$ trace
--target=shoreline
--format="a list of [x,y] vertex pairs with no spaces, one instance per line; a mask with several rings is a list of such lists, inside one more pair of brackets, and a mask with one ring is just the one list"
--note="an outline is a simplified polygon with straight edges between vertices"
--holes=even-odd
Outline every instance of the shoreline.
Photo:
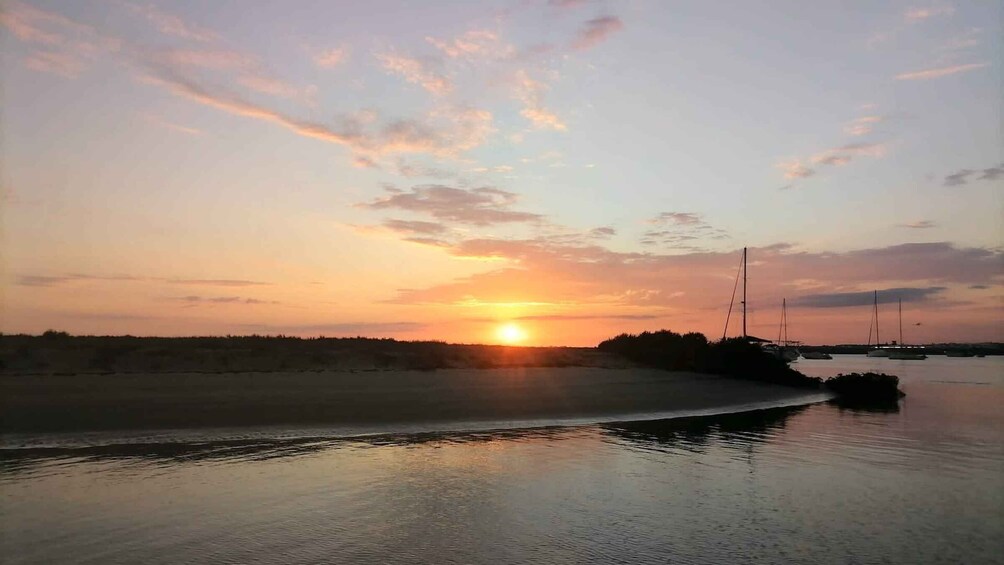
[[429,436],[456,436],[513,432],[524,432],[593,426],[629,424],[641,422],[679,420],[748,414],[823,403],[833,399],[834,394],[819,392],[782,400],[695,410],[625,414],[592,418],[543,419],[519,421],[482,421],[446,423],[442,426],[408,425],[392,428],[361,428],[321,426],[298,427],[280,426],[258,427],[189,428],[154,430],[112,430],[81,432],[31,433],[0,433],[0,451],[10,454],[47,453],[63,453],[92,449],[114,449],[120,447],[183,445],[239,445],[263,442],[370,441],[386,438],[403,438]]
[[117,434],[124,437],[199,436],[212,429],[230,435],[262,435],[263,430],[323,431],[321,435],[352,436],[393,433],[455,432],[575,425],[721,414],[817,402],[830,398],[828,393],[703,374],[642,369],[572,368],[453,369],[434,371],[408,371],[204,374],[200,373],[93,375],[0,376],[0,396],[3,404],[2,425],[4,446],[18,443],[18,438],[109,436]]

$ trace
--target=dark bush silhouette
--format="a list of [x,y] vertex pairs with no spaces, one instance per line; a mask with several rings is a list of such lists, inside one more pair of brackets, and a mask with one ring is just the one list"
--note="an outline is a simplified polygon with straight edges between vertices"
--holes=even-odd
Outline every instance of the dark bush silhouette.
[[896,403],[900,397],[905,396],[898,388],[899,377],[887,374],[867,372],[863,373],[840,374],[825,381],[825,385],[830,389],[840,395],[842,399],[846,401],[859,402]]
[[703,334],[693,332],[681,335],[665,329],[655,332],[644,332],[638,335],[624,334],[598,344],[600,350],[621,355],[637,363],[668,370],[688,370],[794,386],[817,388],[820,384],[820,379],[806,376],[790,368],[787,363],[764,351],[757,345],[740,338],[732,338],[710,343]]
[[45,331],[42,335],[43,338],[52,339],[62,339],[69,338],[70,334],[65,331],[59,331],[50,329],[50,330]]

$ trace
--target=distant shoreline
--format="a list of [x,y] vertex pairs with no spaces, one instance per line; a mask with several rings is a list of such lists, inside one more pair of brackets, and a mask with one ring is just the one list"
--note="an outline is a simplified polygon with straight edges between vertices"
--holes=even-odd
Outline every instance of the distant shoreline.
[[[624,368],[641,366],[638,362],[596,347],[541,347],[459,344],[430,341],[402,341],[372,338],[305,338],[278,336],[178,337],[72,336],[63,332],[47,332],[41,336],[19,335],[0,335],[0,375],[39,375],[82,374],[91,375],[169,373],[185,372],[211,374],[266,372],[375,371],[460,369],[486,369],[520,367],[583,367]],[[989,355],[1004,354],[1004,344],[941,344],[941,349],[928,345],[924,352],[931,354],[962,350]],[[835,353],[864,354],[868,348],[862,345],[820,346],[802,345],[801,350]]]
[[590,367],[621,368],[637,366],[621,357],[588,347],[534,347],[458,344],[429,341],[403,341],[369,338],[308,338],[253,336],[172,338],[119,336],[72,336],[58,332],[40,336],[0,335],[0,375],[122,374],[171,373],[188,372],[210,374],[227,373],[418,370],[525,367]]

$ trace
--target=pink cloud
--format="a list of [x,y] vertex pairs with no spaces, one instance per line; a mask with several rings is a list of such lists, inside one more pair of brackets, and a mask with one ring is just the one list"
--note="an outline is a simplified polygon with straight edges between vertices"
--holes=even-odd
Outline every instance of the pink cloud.
[[313,92],[311,88],[296,91],[280,82],[271,82],[267,76],[261,76],[258,61],[230,52],[186,50],[139,54],[138,59],[147,66],[140,78],[146,82],[164,87],[174,94],[232,114],[277,124],[303,136],[348,146],[361,158],[371,159],[382,154],[422,153],[443,157],[452,157],[479,145],[494,132],[492,113],[484,110],[466,107],[441,106],[420,119],[400,119],[378,124],[375,112],[366,111],[347,116],[332,125],[300,119],[251,101],[230,89],[213,84],[212,78],[198,72],[202,69],[215,67],[232,68],[237,75],[232,81],[256,92],[309,98]]
[[344,63],[348,57],[348,50],[344,47],[340,48],[334,48],[321,51],[315,54],[312,59],[315,65],[323,69],[330,69],[338,66]]
[[470,30],[458,37],[448,40],[444,40],[433,37],[426,37],[426,41],[438,49],[450,59],[465,59],[494,58],[498,59],[510,57],[514,54],[515,50],[511,45],[507,45],[502,43],[497,33],[489,30]]
[[812,162],[817,164],[834,165],[838,166],[846,164],[850,162],[852,158],[848,155],[830,154],[813,156]]
[[453,88],[452,82],[445,76],[429,68],[428,64],[418,59],[391,53],[383,53],[375,55],[385,70],[403,77],[407,82],[418,85],[434,95],[441,96],[450,93]]
[[33,70],[51,73],[70,78],[74,77],[87,68],[90,62],[103,52],[112,52],[119,49],[120,40],[101,34],[93,27],[73,20],[62,15],[15,2],[0,10],[0,23],[12,33],[17,39],[30,45],[43,46],[28,55],[24,61],[25,66]]
[[150,56],[163,63],[178,66],[215,70],[249,70],[260,66],[255,58],[236,51],[221,49],[164,49]]
[[853,136],[859,136],[867,134],[871,132],[875,124],[884,120],[884,116],[874,116],[865,116],[855,119],[844,127],[844,132]]
[[778,163],[776,167],[782,170],[785,178],[788,179],[793,179],[806,178],[815,174],[814,170],[807,167],[798,160],[790,160]]
[[[809,160],[813,165],[825,165],[838,166],[845,165],[851,162],[854,158],[864,156],[875,158],[883,157],[887,151],[886,145],[878,143],[873,144],[859,143],[854,143],[841,146],[821,152],[812,156]],[[792,165],[786,170],[790,173],[797,173],[799,170]],[[799,178],[797,177],[789,177],[786,173],[786,178]]]
[[895,80],[926,80],[944,77],[960,73],[967,72],[985,67],[990,63],[971,63],[959,65],[918,71],[899,74],[895,76]]
[[524,106],[520,113],[538,129],[550,129],[563,131],[568,128],[557,115],[545,107],[543,101],[544,92],[549,88],[546,84],[530,77],[524,69],[518,69],[515,74],[512,81],[514,95]]
[[40,11],[18,5],[14,5],[0,11],[0,24],[2,24],[21,41],[36,43],[53,46],[63,44],[63,38],[58,34],[45,31],[39,27],[37,20]]
[[195,24],[189,23],[177,16],[163,11],[151,4],[141,5],[126,2],[125,5],[134,13],[144,17],[162,33],[184,39],[202,42],[211,42],[219,39],[218,34],[208,29]]
[[948,4],[939,5],[926,7],[914,7],[907,10],[904,14],[904,18],[908,21],[913,22],[917,22],[938,16],[949,16],[955,13],[954,7]]
[[312,106],[314,91],[313,87],[300,88],[272,76],[266,71],[263,63],[255,57],[231,50],[217,49],[167,49],[143,55],[154,65],[171,68],[174,72],[184,73],[191,69],[214,71],[229,71],[235,75],[231,80],[254,92],[265,95],[298,100]]
[[25,66],[33,70],[60,75],[67,78],[71,78],[77,76],[86,66],[79,58],[64,52],[38,51],[27,56],[24,62]]
[[613,34],[623,29],[624,25],[620,19],[614,16],[604,16],[587,21],[571,44],[573,48],[579,50],[585,50],[593,47],[603,42]]

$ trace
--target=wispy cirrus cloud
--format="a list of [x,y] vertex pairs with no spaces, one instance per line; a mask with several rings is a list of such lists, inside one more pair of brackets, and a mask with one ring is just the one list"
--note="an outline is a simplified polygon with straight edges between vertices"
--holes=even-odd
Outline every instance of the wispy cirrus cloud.
[[950,66],[903,73],[899,74],[894,77],[897,80],[926,80],[935,79],[975,70],[986,67],[989,63],[982,62],[980,63],[973,63]]
[[364,156],[388,154],[423,153],[440,156],[454,156],[479,145],[494,131],[491,113],[480,109],[461,107],[440,108],[429,114],[422,120],[402,119],[386,122],[380,127],[350,119],[343,120],[341,124],[325,124],[303,120],[249,101],[238,94],[223,87],[204,85],[172,68],[152,65],[144,79],[148,83],[161,86],[178,96],[236,115],[272,123],[302,136],[346,146]]
[[879,143],[856,143],[845,145],[830,149],[812,156],[810,160],[813,164],[822,165],[835,165],[837,166],[846,164],[856,157],[865,156],[875,158],[883,157],[887,152],[887,145]]
[[[869,142],[848,143],[820,151],[807,157],[791,157],[775,163],[774,167],[782,171],[783,177],[790,182],[780,187],[780,191],[794,188],[799,180],[817,175],[826,166],[843,166],[860,157],[880,158],[885,156],[889,149],[889,143]],[[872,132],[875,125],[888,119],[888,115],[870,114],[853,119],[844,125],[843,130],[845,134],[855,137],[863,136]],[[873,111],[878,106],[872,102],[858,106],[857,110]]]
[[166,279],[166,281],[172,284],[195,286],[237,287],[264,286],[270,285],[271,283],[259,281],[238,279]]
[[932,228],[937,227],[936,223],[930,220],[919,220],[917,221],[899,224],[897,224],[897,227],[905,228],[918,229],[928,229]]
[[728,234],[723,230],[714,227],[709,224],[698,214],[690,212],[663,212],[645,222],[660,227],[644,232],[639,243],[646,246],[653,246],[658,245],[680,249],[698,250],[700,242],[728,239]]
[[339,47],[321,50],[313,54],[312,59],[313,63],[318,67],[322,69],[331,69],[343,64],[348,59],[349,51],[347,47]]
[[71,276],[54,276],[32,275],[21,275],[16,277],[15,284],[23,286],[40,287],[49,287],[59,285],[79,279]]
[[168,300],[183,302],[190,306],[231,304],[232,305],[251,305],[280,304],[276,301],[271,301],[235,296],[220,296],[208,297],[196,295],[186,295],[188,296],[172,297]]
[[129,2],[124,2],[131,12],[146,19],[162,33],[183,39],[201,42],[211,42],[221,39],[217,33],[209,29],[193,23],[187,22],[178,16],[167,12],[151,4],[142,5]]
[[903,16],[905,20],[911,23],[917,23],[934,17],[943,16],[952,16],[955,12],[955,8],[949,4],[940,4],[936,5],[917,7],[911,7],[904,12]]
[[391,189],[389,195],[358,206],[375,210],[383,210],[394,209],[427,214],[439,220],[482,226],[502,223],[525,222],[535,222],[544,219],[541,215],[511,209],[518,200],[518,196],[514,193],[491,187],[484,187],[469,189],[458,188],[442,185],[419,185],[406,192]]
[[65,78],[73,78],[77,76],[86,68],[86,64],[77,56],[66,52],[38,51],[27,56],[23,62],[26,67],[36,71],[49,73],[59,75]]
[[521,115],[530,121],[536,129],[550,129],[562,131],[568,129],[563,121],[554,113],[546,108],[543,103],[544,92],[548,89],[547,85],[541,81],[531,78],[525,70],[519,69],[513,77],[513,90],[515,97],[524,105]]
[[864,116],[854,119],[844,127],[844,132],[848,134],[848,135],[857,136],[865,135],[871,132],[876,124],[884,120],[884,116],[872,115],[870,116]]
[[703,223],[699,215],[695,213],[687,212],[662,212],[653,218],[649,219],[647,223],[660,225],[664,224],[683,225],[697,225]]
[[977,28],[973,27],[944,42],[934,49],[934,51],[945,54],[953,54],[966,51],[972,49],[980,44],[980,37],[983,32],[982,28]]
[[22,62],[26,67],[36,71],[59,75],[65,78],[74,78],[87,68],[101,53],[118,51],[121,43],[119,39],[100,33],[96,28],[59,14],[17,2],[11,2],[0,9],[0,24],[22,42],[32,46],[32,50]]
[[1004,177],[1004,163],[997,166],[987,168],[980,170],[966,169],[962,169],[953,173],[946,175],[943,182],[944,186],[959,186],[964,185],[973,180],[982,181],[986,180],[991,181]]
[[197,128],[182,125],[174,123],[154,114],[144,113],[142,116],[144,120],[159,127],[170,130],[191,135],[201,135],[205,132]]
[[20,275],[15,278],[15,283],[24,286],[48,287],[64,285],[68,283],[96,281],[117,282],[143,282],[166,283],[176,285],[211,287],[240,287],[267,286],[272,283],[259,281],[238,279],[186,279],[124,275],[101,275],[78,273],[69,273],[60,275],[42,275],[28,274]]
[[396,172],[400,175],[408,178],[425,177],[439,179],[446,179],[455,176],[455,173],[437,167],[414,163],[409,163],[402,159],[398,159],[395,164]]
[[146,278],[127,275],[94,275],[75,273],[60,275],[18,275],[15,279],[15,284],[22,286],[37,287],[50,287],[61,286],[69,283],[95,281],[124,281],[129,282],[151,280]]
[[816,171],[810,168],[797,159],[793,159],[791,160],[783,161],[776,164],[776,168],[780,169],[783,173],[784,178],[789,180],[806,178],[814,175]]
[[571,45],[573,49],[580,50],[587,50],[607,40],[610,36],[624,28],[623,22],[617,16],[605,16],[592,19],[587,21],[577,34]]
[[431,68],[433,63],[395,53],[389,52],[387,53],[379,53],[375,55],[385,70],[402,77],[406,81],[420,86],[432,94],[440,96],[450,93],[453,89],[452,81],[440,72]]
[[400,233],[409,234],[439,235],[448,232],[449,228],[445,224],[435,222],[408,220],[388,219],[383,222],[383,226]]
[[615,228],[607,226],[603,226],[589,230],[588,237],[592,238],[601,239],[606,239],[615,236],[617,232]]
[[238,84],[250,91],[259,94],[297,100],[308,105],[312,105],[315,88],[310,86],[299,87],[277,78],[267,71],[264,64],[257,58],[234,50],[210,48],[178,48],[142,52],[141,56],[146,66],[207,81],[211,80],[221,72],[232,73],[231,82]]
[[426,41],[450,59],[478,60],[483,59],[503,59],[511,57],[515,54],[515,48],[501,41],[498,33],[490,30],[482,29],[477,29],[468,31],[457,37],[450,39],[440,39],[435,37],[427,36]]
[[[819,152],[806,159],[791,159],[779,162],[774,166],[781,170],[785,179],[790,180],[795,180],[807,178],[817,174],[821,166],[840,166],[845,165],[857,158],[862,157],[879,158],[885,156],[888,151],[887,143],[852,143],[839,146]],[[793,187],[794,183],[781,187],[782,191]]]

